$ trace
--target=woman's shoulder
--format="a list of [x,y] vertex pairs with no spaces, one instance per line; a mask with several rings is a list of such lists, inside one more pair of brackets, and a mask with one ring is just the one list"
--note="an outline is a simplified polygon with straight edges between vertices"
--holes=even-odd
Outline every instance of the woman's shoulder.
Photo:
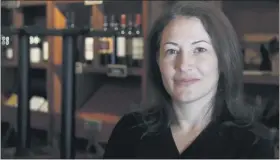
[[140,123],[141,117],[138,113],[134,112],[132,113],[126,114],[120,118],[120,119],[117,123],[112,131],[111,135],[106,146],[105,152],[103,158],[119,158],[130,157],[133,152],[133,147],[139,140],[144,130],[138,125],[142,124]]
[[241,127],[237,126],[225,127],[228,128],[225,132],[227,132],[228,139],[230,139],[232,145],[239,149],[238,150],[240,158],[274,158],[274,145],[273,136],[269,129],[259,124],[256,125],[251,126],[253,127]]
[[113,130],[113,132],[117,133],[116,132],[124,134],[126,133],[131,135],[135,134],[139,134],[143,132],[143,124],[141,118],[141,114],[138,112],[132,112],[127,114],[126,114],[122,116],[115,126]]
[[115,129],[119,129],[127,131],[134,131],[143,132],[147,131],[147,128],[148,124],[146,123],[151,123],[151,121],[154,121],[159,119],[162,111],[154,108],[149,108],[144,110],[137,110],[133,112],[128,113],[121,117],[119,121],[117,123],[115,127]]

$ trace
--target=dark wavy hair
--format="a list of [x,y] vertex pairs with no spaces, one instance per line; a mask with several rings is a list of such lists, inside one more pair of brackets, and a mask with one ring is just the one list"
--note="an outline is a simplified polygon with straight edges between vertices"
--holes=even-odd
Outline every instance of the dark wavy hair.
[[176,117],[173,109],[170,95],[166,91],[162,81],[161,74],[157,61],[160,44],[161,35],[165,27],[172,20],[178,16],[193,17],[200,19],[204,27],[211,38],[213,46],[216,52],[218,59],[218,64],[220,73],[217,92],[214,98],[212,121],[231,122],[240,126],[250,126],[255,120],[254,108],[249,105],[245,105],[243,99],[243,64],[241,48],[236,34],[233,27],[228,19],[221,10],[213,5],[212,3],[204,1],[183,1],[181,2],[177,2],[172,5],[167,6],[163,13],[154,23],[147,40],[147,68],[149,80],[155,88],[157,97],[157,101],[151,104],[145,104],[146,108],[140,112],[142,124],[147,128],[147,133],[157,132],[162,129],[169,127],[171,123],[176,122]]

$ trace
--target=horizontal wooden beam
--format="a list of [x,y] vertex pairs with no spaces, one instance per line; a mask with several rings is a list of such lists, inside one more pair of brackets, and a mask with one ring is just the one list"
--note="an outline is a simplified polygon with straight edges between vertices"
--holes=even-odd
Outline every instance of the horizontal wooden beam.
[[255,33],[253,34],[245,34],[243,37],[243,39],[245,42],[258,43],[268,42],[269,41],[275,37],[279,37],[278,33]]

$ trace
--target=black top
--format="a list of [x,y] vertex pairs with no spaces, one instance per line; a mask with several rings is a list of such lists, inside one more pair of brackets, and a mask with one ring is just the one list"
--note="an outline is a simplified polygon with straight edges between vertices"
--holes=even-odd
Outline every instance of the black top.
[[272,144],[268,140],[260,139],[256,139],[256,136],[250,131],[232,126],[221,127],[225,125],[222,125],[216,121],[209,124],[187,149],[180,154],[177,149],[170,128],[164,130],[158,134],[149,135],[142,137],[142,136],[145,131],[143,127],[137,126],[141,121],[133,114],[128,114],[121,118],[121,119],[117,124],[112,132],[111,136],[106,147],[105,153],[103,158],[135,158],[133,159],[142,158],[173,159],[185,158],[183,159],[192,158],[202,159],[219,158],[228,158],[237,159],[242,158],[247,159],[249,158],[274,159],[274,152]]

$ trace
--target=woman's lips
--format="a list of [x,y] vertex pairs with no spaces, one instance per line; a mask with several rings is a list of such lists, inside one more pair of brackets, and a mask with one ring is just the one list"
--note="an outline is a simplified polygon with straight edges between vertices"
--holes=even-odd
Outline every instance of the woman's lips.
[[178,85],[190,85],[195,83],[199,81],[201,79],[194,78],[191,78],[187,79],[182,79],[174,80],[175,84]]

